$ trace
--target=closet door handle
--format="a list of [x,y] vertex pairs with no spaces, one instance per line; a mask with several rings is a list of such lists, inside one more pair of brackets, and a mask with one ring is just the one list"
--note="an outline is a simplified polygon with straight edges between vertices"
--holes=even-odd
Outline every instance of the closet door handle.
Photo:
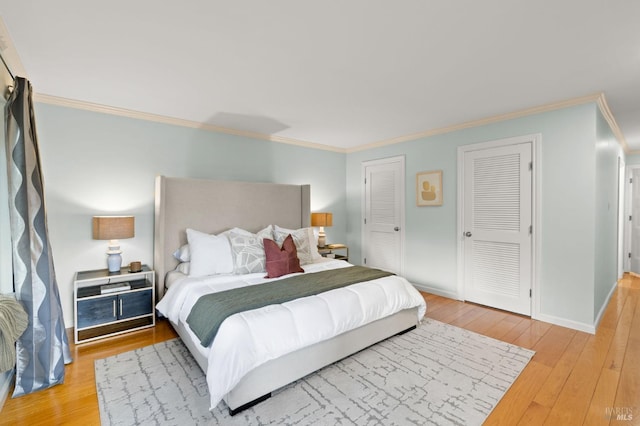
[[467,237],[471,237],[472,235],[473,234],[469,231],[468,231],[463,234]]

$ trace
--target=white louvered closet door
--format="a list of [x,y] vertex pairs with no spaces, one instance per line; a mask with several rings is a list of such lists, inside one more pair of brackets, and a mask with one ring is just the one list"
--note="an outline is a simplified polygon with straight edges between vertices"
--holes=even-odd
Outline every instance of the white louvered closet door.
[[465,152],[464,161],[464,267],[465,299],[474,302],[526,315],[531,315],[532,237],[530,231],[532,223],[532,173],[530,169],[532,154],[532,144],[526,143]]
[[386,162],[376,162],[365,167],[365,213],[363,259],[366,266],[382,269],[398,274],[402,273],[401,257],[402,253],[402,220],[403,212],[402,207],[404,203],[403,192],[404,173],[403,160],[393,160]]

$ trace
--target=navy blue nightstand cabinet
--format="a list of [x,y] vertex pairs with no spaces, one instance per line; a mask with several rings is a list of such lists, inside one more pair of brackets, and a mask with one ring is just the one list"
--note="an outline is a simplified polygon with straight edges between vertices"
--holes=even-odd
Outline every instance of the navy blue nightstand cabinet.
[[118,296],[114,295],[113,296],[94,298],[79,299],[77,303],[77,328],[84,328],[98,325],[118,320],[117,311],[117,304]]
[[110,273],[106,270],[82,271],[77,273],[74,282],[74,304],[75,308],[74,325],[75,342],[80,343],[135,330],[155,326],[154,302],[155,298],[155,281],[154,272],[144,264],[142,271],[131,273],[125,267],[118,273]]

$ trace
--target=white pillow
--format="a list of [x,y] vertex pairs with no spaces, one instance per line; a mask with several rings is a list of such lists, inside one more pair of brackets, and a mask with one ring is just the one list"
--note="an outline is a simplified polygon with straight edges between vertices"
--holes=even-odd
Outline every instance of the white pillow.
[[263,229],[255,233],[236,227],[224,232],[228,237],[230,233],[238,234],[246,236],[252,236],[261,238],[266,238],[273,239],[273,225],[268,225]]
[[[182,262],[190,262],[191,258],[189,244],[184,244],[173,252],[173,257]],[[223,232],[218,236],[223,235],[228,237],[231,232],[243,235],[250,236],[257,235],[250,232],[240,228],[235,227]],[[265,234],[265,237],[272,239],[272,225],[268,225],[267,227],[257,233],[258,236]]]
[[189,262],[190,260],[190,251],[189,246],[188,244],[184,244],[184,245],[177,249],[173,254],[174,257],[181,262]]
[[189,277],[196,277],[217,274],[233,273],[233,259],[230,244],[228,238],[224,235],[217,236],[211,235],[187,228],[186,232],[191,254],[189,273]]
[[295,243],[298,256],[301,265],[312,263],[315,261],[314,252],[317,253],[317,244],[314,237],[312,228],[302,228],[295,230],[288,229],[279,227],[278,225],[274,225],[274,233],[275,241],[281,246],[288,234],[291,234]]
[[312,256],[314,260],[323,259],[323,256],[319,253],[318,248],[318,235],[319,231],[315,228],[308,228],[309,230],[309,236],[311,243],[311,248]]

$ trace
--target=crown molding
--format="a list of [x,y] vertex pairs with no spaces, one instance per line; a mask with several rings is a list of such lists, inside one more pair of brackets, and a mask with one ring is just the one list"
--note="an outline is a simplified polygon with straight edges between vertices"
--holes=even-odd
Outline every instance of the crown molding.
[[369,144],[347,149],[347,153],[356,152],[419,139],[469,128],[476,127],[517,118],[589,103],[597,103],[605,118],[611,127],[619,143],[627,154],[628,148],[625,139],[608,107],[603,93],[598,93],[590,95],[530,108],[505,114],[498,115],[454,125],[384,140]]
[[640,151],[630,151],[625,139],[618,125],[609,108],[603,93],[594,94],[508,113],[471,121],[455,125],[402,136],[347,149],[274,135],[268,135],[260,133],[226,128],[204,123],[104,105],[43,94],[35,93],[33,99],[37,102],[119,116],[191,128],[202,129],[208,131],[258,139],[304,147],[342,153],[352,153],[424,138],[494,123],[589,103],[596,103],[599,109],[610,126],[618,142],[626,154],[638,154]]
[[155,122],[184,127],[200,129],[208,131],[258,139],[310,148],[343,153],[347,151],[343,148],[335,147],[322,144],[274,135],[269,135],[255,132],[239,130],[216,126],[210,124],[137,111],[94,103],[64,98],[50,95],[34,93],[34,101],[41,103],[119,116]]
[[597,104],[606,121],[607,121],[611,128],[618,142],[622,148],[625,154],[632,154],[624,136],[619,127],[612,113],[611,112],[605,97],[604,93],[600,93],[597,100]]

